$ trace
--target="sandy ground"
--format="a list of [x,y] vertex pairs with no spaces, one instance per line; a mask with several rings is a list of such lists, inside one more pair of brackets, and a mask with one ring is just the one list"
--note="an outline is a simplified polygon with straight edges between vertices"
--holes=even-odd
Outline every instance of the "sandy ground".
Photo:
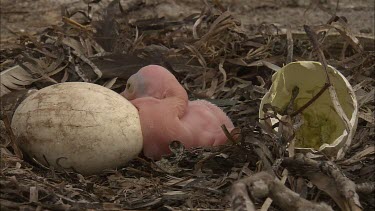
[[[228,9],[241,20],[244,26],[254,30],[262,23],[270,24],[271,23],[282,28],[290,24],[293,30],[302,30],[302,24],[320,24],[325,22],[336,12],[337,15],[346,17],[350,26],[355,34],[373,35],[375,31],[374,14],[374,6],[375,2],[372,0],[340,0],[337,8],[337,1],[327,0],[316,1],[288,0],[279,1],[273,0],[265,0],[261,1],[253,0],[224,0],[219,2],[223,7]],[[43,27],[56,24],[61,20],[62,9],[64,6],[68,8],[79,7],[83,9],[87,8],[83,0],[1,0],[1,33],[0,35],[2,44],[15,42],[20,32],[24,32],[33,34]],[[146,6],[130,15],[135,19],[159,17],[165,17],[171,19],[178,19],[200,11],[204,6],[203,0],[123,0],[121,4],[125,7],[136,2],[144,2]],[[109,2],[108,0],[102,0],[100,4],[105,4]]]

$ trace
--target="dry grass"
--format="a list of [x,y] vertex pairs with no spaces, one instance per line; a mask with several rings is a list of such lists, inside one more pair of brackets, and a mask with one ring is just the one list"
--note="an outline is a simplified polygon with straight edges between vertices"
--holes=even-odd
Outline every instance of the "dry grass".
[[[259,34],[251,34],[228,12],[220,10],[220,5],[206,5],[200,14],[193,15],[178,21],[169,21],[165,19],[137,20],[130,23],[126,17],[127,11],[114,3],[98,11],[100,21],[92,21],[78,14],[72,13],[58,25],[46,29],[36,36],[21,35],[20,42],[10,48],[1,49],[2,88],[8,89],[1,98],[2,108],[0,198],[1,210],[25,209],[74,210],[88,209],[109,210],[138,209],[193,209],[197,208],[210,210],[235,208],[230,190],[234,181],[252,176],[255,172],[267,171],[280,178],[285,167],[293,171],[285,185],[310,201],[324,202],[336,209],[337,205],[325,192],[316,187],[309,174],[302,174],[303,166],[298,166],[300,160],[283,162],[287,155],[285,151],[286,146],[280,141],[280,137],[265,132],[257,120],[260,99],[270,86],[272,73],[278,68],[291,61],[312,60],[319,61],[318,55],[314,50],[306,34],[288,31],[289,35],[281,34],[279,29],[272,25],[259,25]],[[27,94],[27,90],[67,81],[82,81],[103,84],[117,78],[112,88],[119,92],[128,77],[146,64],[160,64],[171,70],[187,90],[191,98],[207,98],[224,109],[242,132],[242,139],[240,143],[214,148],[192,150],[169,156],[158,162],[151,161],[141,156],[117,170],[109,170],[99,175],[85,177],[77,173],[44,166],[27,157],[21,158],[22,154],[16,146],[8,122],[17,105]],[[318,35],[318,42],[329,64],[341,70],[354,87],[360,108],[358,128],[353,143],[344,159],[333,162],[342,174],[355,183],[361,204],[364,210],[374,209],[374,143],[374,64],[375,58],[373,37],[356,37],[339,17],[319,26],[310,26]],[[328,175],[328,179],[336,178],[328,173],[334,171],[317,168],[314,173]],[[8,71],[14,65],[20,65],[24,71]],[[326,165],[329,158],[321,157],[315,161]],[[261,207],[265,200],[254,200],[255,207]],[[140,7],[136,4],[126,10],[136,10]],[[274,210],[281,206],[272,204],[270,209]],[[300,176],[312,181],[298,180]],[[343,186],[336,184],[339,191]]]

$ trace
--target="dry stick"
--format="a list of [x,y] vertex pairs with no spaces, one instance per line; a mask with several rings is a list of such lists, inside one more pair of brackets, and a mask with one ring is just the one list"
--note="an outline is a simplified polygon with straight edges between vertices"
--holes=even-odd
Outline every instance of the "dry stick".
[[[263,204],[261,208],[261,211],[265,211],[268,210],[271,205],[273,201],[270,197],[268,197]],[[294,149],[295,138],[293,138],[289,147],[289,157],[294,157],[295,154]],[[280,181],[281,184],[285,184],[286,181],[289,175],[289,173],[287,169],[285,168],[282,173],[282,177]]]
[[[304,24],[304,28],[313,45],[313,46],[317,52],[320,60],[323,65],[324,69],[326,73],[327,80],[329,91],[330,96],[334,107],[336,112],[340,117],[344,123],[345,124],[348,135],[349,135],[352,128],[352,126],[348,118],[343,110],[341,105],[338,99],[337,94],[334,88],[331,84],[331,83],[328,72],[327,67],[328,66],[323,52],[320,47],[315,33],[309,26],[305,25]],[[351,210],[360,210],[362,209],[357,206],[361,204],[357,201],[358,197],[354,197],[358,194],[354,191],[354,192],[355,193],[351,192],[352,196],[345,196],[349,201],[349,203]],[[343,149],[338,152],[337,158],[342,158],[347,150],[352,140],[348,140]]]
[[[305,25],[304,24],[304,28],[307,35],[312,43],[313,46],[318,53],[319,58],[322,62],[326,75],[326,82],[325,84],[319,92],[305,104],[296,111],[291,114],[292,118],[293,117],[300,113],[304,110],[314,102],[330,87],[331,87],[331,82],[328,73],[327,68],[327,64],[322,51],[319,47],[319,43],[317,39],[315,34],[309,26]],[[261,211],[263,211],[268,210],[273,200],[269,198],[268,197],[262,206]],[[284,184],[286,180],[288,175],[288,172],[285,168],[282,174],[283,174],[282,181],[280,181]],[[289,49],[290,42],[288,38],[288,56],[287,61],[289,61],[289,56],[292,57],[292,50]]]
[[[346,176],[334,162],[330,161],[317,161],[313,159],[309,158],[302,154],[300,154],[293,158],[287,158],[283,160],[282,166],[288,169],[294,175],[299,175],[307,178],[319,189],[327,193],[336,203],[342,210],[360,211],[361,207],[358,194],[356,192],[356,187],[355,183]],[[327,183],[331,183],[328,186]]]
[[323,51],[321,50],[319,42],[318,42],[316,33],[307,25],[304,25],[304,29],[311,42],[313,46],[315,51],[317,51],[318,57],[322,64],[326,74],[326,79],[328,84],[331,85],[331,83],[327,68],[328,65],[327,64]]
[[319,92],[305,104],[296,111],[291,114],[291,117],[293,117],[302,112],[314,102],[330,87],[330,84],[329,83],[325,83],[325,84]]
[[[325,83],[325,84],[319,92],[314,96],[306,103],[290,115],[292,116],[290,117],[294,117],[302,112],[314,102],[329,88],[331,84],[327,83]],[[278,127],[279,125],[279,121],[272,126],[272,128]]]
[[233,183],[231,190],[231,210],[238,210],[255,211],[254,203],[251,200],[249,196],[247,188],[245,183],[238,182],[234,184]]
[[221,127],[228,140],[230,140],[232,144],[238,143],[236,141],[236,139],[235,141],[232,135],[228,130],[224,124],[222,125],[221,126]]
[[[263,204],[260,210],[261,211],[267,211],[271,205],[273,201],[270,197],[268,197]],[[289,174],[287,169],[284,169],[282,173],[282,177],[280,181],[281,184],[285,184],[286,180],[288,176],[288,174]]]
[[[296,98],[297,97],[299,92],[299,88],[298,87],[294,87],[293,89],[291,98],[289,104],[283,113],[284,116],[284,114],[289,115],[289,111]],[[271,205],[273,201],[270,197],[268,197],[263,204],[261,208],[261,211],[265,211],[268,210]],[[294,137],[289,146],[289,157],[293,157],[294,155],[294,147],[295,139]],[[287,169],[284,169],[282,173],[282,177],[280,181],[282,183],[280,184],[285,184],[286,181],[288,177],[288,173],[289,174]],[[310,104],[307,104],[303,105],[307,107]],[[313,102],[312,100],[317,100],[313,98],[313,99],[309,101]],[[281,119],[278,121],[282,121]]]
[[319,92],[305,104],[296,111],[291,114],[292,118],[293,117],[300,113],[304,110],[319,98],[324,92],[327,89],[331,86],[331,83],[330,78],[328,74],[327,68],[327,64],[323,53],[320,47],[319,48],[319,43],[316,37],[316,35],[309,26],[305,25],[304,26],[305,31],[311,42],[314,48],[318,53],[319,59],[320,59],[326,74],[326,82],[325,84]]
[[[322,51],[319,47],[319,43],[317,39],[315,34],[309,26],[305,25],[304,24],[304,28],[307,35],[311,41],[314,47],[318,52],[318,55],[320,59],[321,60],[326,73],[326,79],[327,81],[320,91],[314,96],[306,103],[296,111],[291,114],[291,117],[293,117],[297,115],[302,112],[320,97],[331,85],[330,78],[328,74],[327,68],[327,64]],[[274,126],[273,124],[273,128],[278,126],[278,124],[277,122]]]
[[288,24],[287,29],[287,58],[286,62],[287,64],[292,62],[293,60],[293,40],[291,30],[291,25]]
[[[252,198],[263,198],[267,196],[273,199],[278,206],[283,210],[317,210],[326,211],[333,209],[325,203],[317,203],[309,201],[303,198],[298,194],[288,188],[279,181],[275,176],[263,171],[255,174],[249,177],[244,178],[238,181],[233,185],[231,190],[232,198],[232,210],[236,209],[239,210],[245,210],[246,207],[248,211],[251,210],[252,201],[248,195],[252,196]],[[242,184],[246,185],[247,192],[244,193],[243,186],[238,184]]]
[[291,111],[293,110],[293,106],[297,97],[299,93],[299,88],[300,87],[296,86],[294,88],[293,86],[291,98],[289,102],[284,111],[282,111],[282,115],[291,115]]
[[[352,123],[351,125],[350,121],[344,111],[338,99],[338,97],[334,87],[332,86],[328,72],[327,67],[328,66],[323,52],[320,47],[318,41],[316,37],[316,33],[308,26],[304,24],[304,28],[313,45],[313,46],[317,52],[320,60],[326,73],[326,77],[328,85],[329,84],[328,88],[329,92],[332,102],[334,108],[336,112],[344,123],[348,134],[349,135],[352,128]],[[340,159],[344,157],[345,153],[350,145],[351,143],[351,138],[350,136],[347,142],[342,149],[338,152],[337,157],[337,159]]]
[[[289,63],[293,61],[293,40],[292,36],[291,29],[290,25],[288,25],[287,35],[288,49],[288,53],[286,62]],[[303,111],[306,108],[316,100],[325,90],[321,89],[323,90],[321,94],[315,96],[308,102],[297,111],[299,112],[294,115],[294,116]],[[264,202],[262,206],[261,211],[265,211],[268,210],[272,203],[272,200],[269,196]],[[281,183],[284,184],[285,184],[286,180],[288,177],[288,170],[284,169],[282,173],[283,177],[281,179]],[[290,101],[290,105],[288,107],[293,103],[298,94],[298,90],[297,93],[297,94],[292,95],[292,97]],[[288,110],[288,108],[285,109]],[[294,154],[294,153],[295,152],[291,153]],[[291,156],[291,154],[288,155]]]
[[91,31],[91,29],[89,25],[87,26],[85,26],[79,23],[74,20],[67,17],[62,17],[62,21],[75,27],[79,29],[88,30],[86,31]]
[[364,194],[370,194],[375,191],[375,182],[363,182],[365,183],[356,184],[356,192],[358,192]]

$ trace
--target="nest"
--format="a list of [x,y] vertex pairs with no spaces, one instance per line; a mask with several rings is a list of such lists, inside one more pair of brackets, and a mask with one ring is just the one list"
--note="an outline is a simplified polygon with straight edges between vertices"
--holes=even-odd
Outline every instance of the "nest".
[[[130,18],[129,14],[140,9],[143,3],[130,3],[125,9],[117,0],[100,7],[94,2],[90,4],[87,10],[75,9],[66,10],[61,24],[49,27],[36,35],[22,35],[17,45],[1,49],[1,98],[2,108],[0,198],[1,210],[26,209],[73,210],[92,209],[105,210],[144,209],[202,209],[206,210],[229,209],[254,210],[258,208],[274,210],[337,209],[348,210],[375,209],[374,194],[374,81],[372,77],[375,57],[373,38],[354,36],[343,17],[334,16],[323,25],[306,26],[306,32],[293,32],[289,29],[283,31],[274,25],[260,24],[255,33],[242,27],[240,22],[217,2],[213,5],[207,4],[201,12],[178,20],[170,20],[163,18],[136,20]],[[99,175],[86,176],[64,169],[53,169],[25,156],[18,147],[10,125],[11,116],[18,104],[34,90],[58,83],[80,81],[100,84],[119,92],[123,90],[126,80],[139,69],[148,64],[162,65],[171,71],[186,89],[191,99],[204,98],[223,108],[232,119],[241,135],[240,140],[224,146],[186,150],[177,142],[171,145],[172,154],[155,163],[142,155],[116,170],[108,170]],[[258,111],[261,98],[270,87],[272,74],[285,64],[302,60],[324,61],[340,70],[354,87],[360,108],[358,128],[351,146],[341,160],[331,160],[321,155],[303,154],[291,155],[283,133],[274,133],[258,123]]]

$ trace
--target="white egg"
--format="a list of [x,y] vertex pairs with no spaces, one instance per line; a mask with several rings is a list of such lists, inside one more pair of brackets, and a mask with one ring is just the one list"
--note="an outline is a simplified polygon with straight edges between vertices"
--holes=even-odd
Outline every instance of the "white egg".
[[143,145],[142,133],[138,111],[128,100],[110,89],[94,84],[79,82],[71,82],[53,85],[42,89],[25,99],[19,106],[15,112],[12,121],[12,127],[19,145],[24,152],[37,160],[42,164],[56,168],[72,169],[85,175],[97,173],[103,170],[119,167],[135,157],[141,152]]

